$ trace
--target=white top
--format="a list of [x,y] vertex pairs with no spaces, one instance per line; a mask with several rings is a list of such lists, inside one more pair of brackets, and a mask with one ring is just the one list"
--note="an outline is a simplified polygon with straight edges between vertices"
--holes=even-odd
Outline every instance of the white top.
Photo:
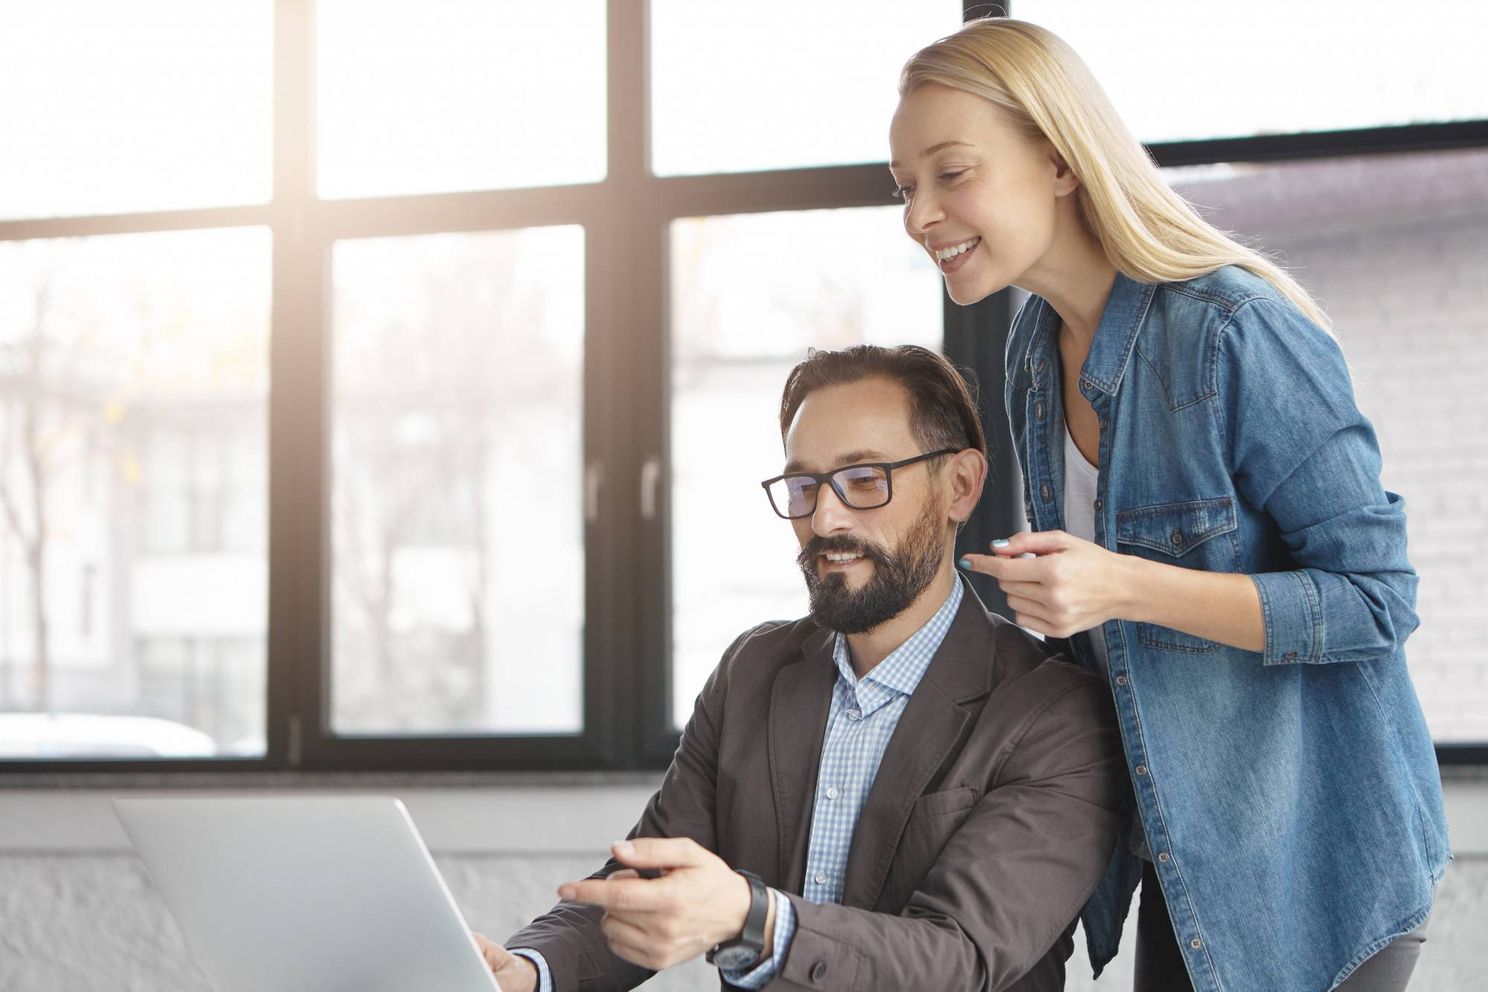
[[[1064,520],[1066,532],[1085,541],[1095,542],[1094,503],[1098,492],[1099,470],[1087,461],[1066,428],[1064,450]],[[1102,676],[1108,676],[1107,646],[1101,626],[1086,631]]]

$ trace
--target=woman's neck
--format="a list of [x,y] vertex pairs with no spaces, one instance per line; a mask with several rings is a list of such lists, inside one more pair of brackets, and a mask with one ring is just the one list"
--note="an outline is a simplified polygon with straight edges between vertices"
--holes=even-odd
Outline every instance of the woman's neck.
[[1081,353],[1087,352],[1106,306],[1117,272],[1097,241],[1080,220],[1072,195],[1061,199],[1059,216],[1049,252],[1018,282],[1023,288],[1046,299],[1060,317],[1065,329]]

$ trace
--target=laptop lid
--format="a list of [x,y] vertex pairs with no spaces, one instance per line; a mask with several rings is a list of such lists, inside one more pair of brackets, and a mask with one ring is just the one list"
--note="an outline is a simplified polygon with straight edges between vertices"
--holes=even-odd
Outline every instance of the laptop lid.
[[114,799],[115,812],[172,912],[196,960],[218,992],[405,992],[436,988],[448,992],[499,992],[499,987],[474,944],[459,911],[403,804],[395,798],[374,796],[277,796],[273,797],[147,797]]

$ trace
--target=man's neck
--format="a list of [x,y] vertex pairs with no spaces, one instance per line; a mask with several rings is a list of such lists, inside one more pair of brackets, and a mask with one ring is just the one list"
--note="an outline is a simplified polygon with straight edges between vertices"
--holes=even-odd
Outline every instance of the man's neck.
[[959,577],[948,559],[934,579],[906,609],[881,625],[868,631],[845,635],[855,675],[861,679],[925,625],[945,603]]

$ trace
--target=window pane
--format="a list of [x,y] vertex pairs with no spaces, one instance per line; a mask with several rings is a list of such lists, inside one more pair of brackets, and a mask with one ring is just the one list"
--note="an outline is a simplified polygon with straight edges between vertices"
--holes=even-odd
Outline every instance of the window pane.
[[343,733],[510,733],[580,731],[583,594],[581,399],[583,348],[583,232],[576,226],[503,232],[342,241],[334,248],[334,728]]
[[542,4],[509,0],[441,0],[435,3],[352,0],[321,0],[317,3],[318,189],[324,197],[356,197],[592,182],[605,177],[606,29],[603,0]]
[[265,0],[224,5],[172,0],[125,4],[94,0],[67,0],[55,3],[7,4],[0,29],[0,129],[7,151],[0,155],[0,218],[28,218],[97,213],[112,213],[267,202],[271,189],[272,6]]
[[[798,547],[791,525],[774,514],[759,481],[778,474],[784,462],[777,420],[785,377],[809,347],[838,348],[860,343],[942,345],[942,279],[923,251],[905,236],[897,208],[886,207],[698,218],[675,221],[671,229],[672,338],[671,457],[672,474],[673,718],[679,727],[690,716],[694,698],[725,649],[740,632],[765,620],[798,618],[808,610],[803,578],[794,562]],[[803,245],[830,246],[830,251],[801,252]]]
[[1013,14],[1051,29],[1069,42],[1089,65],[1137,138],[1147,142],[1331,130],[1488,117],[1488,88],[1482,84],[1481,41],[1488,33],[1488,7],[1449,0],[1424,0],[1403,17],[1399,6],[1378,0],[1312,0],[1306,4],[1277,0],[1205,7],[1200,24],[1193,4],[1179,0],[1148,0],[1137,10],[1121,4],[1094,4],[1077,0],[1017,0]]
[[837,4],[763,0],[745,4],[708,0],[651,0],[651,42],[652,166],[656,175],[728,172],[886,161],[888,125],[897,101],[897,79],[903,64],[917,47],[955,30],[962,21],[959,0],[906,3],[859,3],[847,9]]
[[1325,304],[1353,373],[1358,402],[1377,430],[1382,449],[1384,485],[1406,498],[1410,558],[1421,577],[1418,606],[1422,624],[1405,645],[1411,672],[1434,735],[1438,741],[1488,741],[1488,572],[1488,504],[1483,485],[1488,469],[1488,393],[1488,281],[1488,151],[1474,151],[1256,165],[1237,164],[1171,172],[1178,189],[1220,227],[1244,232],[1269,250],[1280,250],[1299,279]]
[[0,243],[0,757],[51,758],[260,755],[264,748],[266,592],[266,402],[268,375],[269,235],[262,228]]

